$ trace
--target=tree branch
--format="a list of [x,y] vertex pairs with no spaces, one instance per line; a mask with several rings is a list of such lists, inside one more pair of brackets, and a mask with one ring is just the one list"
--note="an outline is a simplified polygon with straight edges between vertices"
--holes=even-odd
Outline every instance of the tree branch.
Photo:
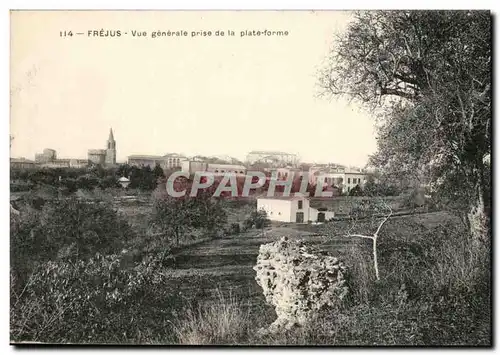
[[362,238],[369,239],[373,240],[374,238],[373,236],[369,236],[358,234],[349,234],[344,237],[358,237]]
[[381,88],[381,95],[393,95],[408,99],[409,100],[414,100],[416,95],[415,95],[399,90],[388,88]]
[[393,212],[391,208],[390,210],[390,206],[389,208],[390,212],[389,215],[386,216],[379,226],[377,230],[374,234],[374,238],[376,238],[382,227],[392,215]]

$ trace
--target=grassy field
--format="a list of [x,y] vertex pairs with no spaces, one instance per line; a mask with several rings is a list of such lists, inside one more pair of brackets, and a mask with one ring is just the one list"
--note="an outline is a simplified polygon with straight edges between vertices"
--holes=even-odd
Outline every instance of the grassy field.
[[[221,289],[238,293],[244,298],[251,298],[253,302],[263,301],[261,290],[254,279],[256,273],[252,268],[256,262],[260,245],[278,240],[283,236],[293,239],[303,239],[332,255],[342,255],[345,249],[360,243],[358,239],[344,238],[342,232],[348,227],[349,221],[334,222],[338,228],[339,234],[335,236],[326,237],[320,234],[321,230],[318,226],[285,225],[277,223],[262,231],[252,230],[236,235],[209,241],[186,248],[175,256],[175,266],[164,271],[166,276],[179,285],[179,291],[189,298],[195,297],[201,289],[204,295],[215,295],[217,290]],[[425,215],[397,218],[410,218],[431,228],[442,223],[452,217],[442,213],[430,213]],[[390,231],[392,226],[388,222],[386,227]],[[300,229],[309,229],[309,231],[304,231]]]
[[[140,344],[307,344],[350,345],[487,344],[489,340],[488,284],[484,282],[488,263],[483,254],[470,252],[470,246],[461,233],[459,220],[444,212],[392,217],[385,225],[380,235],[380,282],[374,282],[370,240],[344,238],[351,225],[352,221],[340,220],[321,225],[274,223],[263,231],[254,229],[217,239],[197,238],[174,249],[166,240],[150,235],[146,238],[151,205],[147,202],[120,201],[114,206],[136,232],[131,244],[142,250],[142,259],[135,261],[135,266],[115,270],[134,282],[143,279],[132,291],[122,290],[123,300],[95,306],[82,302],[70,312],[58,309],[59,299],[42,301],[34,292],[25,302],[11,308],[11,325],[15,324],[12,339],[19,340],[87,343]],[[254,269],[260,245],[278,240],[283,237],[306,240],[320,249],[341,258],[349,268],[350,294],[343,309],[329,314],[329,318],[309,328],[275,338],[257,336],[257,330],[272,323],[276,317],[273,307],[266,303],[261,289],[256,283]],[[56,284],[61,280],[75,286],[70,290],[59,284],[60,291],[72,299],[91,292],[100,292],[93,283],[94,272],[107,277],[107,261],[97,270],[90,264],[83,264],[84,271],[72,271],[72,265],[58,261],[58,267],[66,276],[53,278]],[[228,225],[243,221],[252,209],[249,203],[227,202]],[[369,234],[372,226],[366,221],[360,221],[358,232]],[[165,260],[157,257],[164,249],[169,256]],[[44,274],[38,274],[39,283],[45,286]],[[56,308],[47,311],[45,304],[51,304]],[[149,264],[148,256],[160,263]]]

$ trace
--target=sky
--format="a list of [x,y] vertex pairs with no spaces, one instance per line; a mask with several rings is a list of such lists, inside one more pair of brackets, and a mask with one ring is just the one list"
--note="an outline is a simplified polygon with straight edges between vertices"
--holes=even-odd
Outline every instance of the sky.
[[[13,11],[11,17],[11,133],[14,137],[11,148],[11,156],[31,159],[45,148],[55,149],[60,158],[86,158],[88,149],[104,149],[111,126],[117,143],[117,161],[125,161],[128,155],[139,154],[162,155],[173,152],[189,155],[229,155],[243,160],[251,150],[276,150],[299,154],[302,161],[320,163],[331,162],[362,167],[376,148],[373,118],[345,100],[329,100],[318,98],[317,72],[322,66],[331,48],[334,35],[345,30],[351,14],[340,11],[185,11]],[[266,30],[273,31],[288,31],[288,36],[240,36],[241,31]],[[185,37],[151,37],[151,31],[188,31]],[[210,31],[225,31],[225,36],[191,36],[192,31]],[[88,36],[88,31],[120,32],[120,37]],[[147,32],[146,37],[132,37],[132,31]],[[61,36],[60,31],[72,31],[73,36]],[[235,31],[235,36],[228,36],[228,30]]]

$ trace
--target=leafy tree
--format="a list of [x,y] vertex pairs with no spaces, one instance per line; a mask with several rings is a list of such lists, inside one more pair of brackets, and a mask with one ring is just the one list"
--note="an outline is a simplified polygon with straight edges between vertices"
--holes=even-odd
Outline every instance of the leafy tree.
[[199,198],[200,197],[192,199],[191,203],[193,211],[193,224],[195,227],[202,228],[206,231],[208,235],[213,236],[215,235],[217,230],[222,230],[223,226],[227,223],[227,214],[222,206],[222,202],[208,197]]
[[354,186],[349,192],[349,196],[363,196],[364,194],[362,188],[358,185]]
[[41,206],[34,206],[28,201],[25,208],[21,208],[20,218],[16,221],[11,220],[11,267],[19,285],[24,285],[24,281],[35,264],[50,260],[63,259],[73,261],[90,257],[96,253],[109,254],[120,252],[125,242],[132,236],[132,232],[128,224],[118,216],[114,209],[104,204],[80,202],[75,199],[66,199],[46,202]]
[[400,176],[428,174],[432,186],[442,199],[459,202],[458,213],[468,214],[469,229],[475,240],[487,240],[489,233],[488,221],[490,168],[488,163],[491,150],[491,14],[486,11],[371,11],[356,13],[346,32],[338,38],[327,67],[321,72],[320,81],[326,95],[345,96],[363,103],[365,107],[381,117],[379,130],[378,151],[370,160],[373,165]]
[[373,196],[377,194],[377,187],[375,182],[375,178],[373,175],[369,174],[367,177],[364,187],[364,189],[365,195],[369,196]]
[[119,165],[117,170],[116,171],[115,175],[117,178],[124,177],[129,177],[131,172],[131,166],[130,166],[127,164],[121,164],[123,165]]
[[158,178],[165,177],[165,175],[164,171],[159,164],[156,164],[156,165],[152,172],[154,177]]
[[254,209],[251,213],[249,217],[244,221],[244,225],[245,229],[248,229],[254,227],[257,229],[262,229],[262,230],[270,224],[270,220],[268,219],[266,211]]
[[110,188],[114,188],[118,187],[118,183],[116,178],[113,176],[106,176],[100,179],[99,180],[99,187],[103,190]]
[[75,199],[57,201],[44,206],[40,220],[40,228],[34,231],[34,245],[49,256],[59,252],[62,247],[68,247],[72,250],[70,256],[78,259],[87,257],[98,251],[103,254],[108,254],[121,251],[124,244],[131,235],[131,230],[125,220],[121,219],[112,207],[102,203],[92,203],[79,201]]
[[166,233],[174,238],[176,246],[178,246],[181,238],[194,227],[192,227],[193,222],[192,220],[193,216],[190,204],[190,200],[187,198],[174,198],[168,195],[154,200],[153,211],[151,223],[154,227],[158,228],[161,232]]

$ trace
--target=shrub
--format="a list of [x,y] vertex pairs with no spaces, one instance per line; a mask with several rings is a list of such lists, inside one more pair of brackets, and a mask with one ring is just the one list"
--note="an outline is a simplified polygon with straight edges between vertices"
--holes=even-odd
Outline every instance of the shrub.
[[88,260],[79,260],[75,262],[49,261],[40,265],[35,269],[21,294],[11,290],[11,339],[15,341],[74,342],[90,342],[101,336],[110,338],[109,331],[115,332],[120,328],[129,326],[125,323],[111,321],[116,315],[125,312],[149,292],[153,292],[156,285],[163,283],[163,274],[158,272],[159,262],[155,257],[137,264],[130,263],[125,255],[111,255],[105,256],[97,254]]
[[132,236],[132,232],[126,221],[120,217],[110,205],[98,201],[86,202],[71,199],[53,202],[44,208],[41,215],[40,226],[35,232],[38,246],[47,252],[48,259],[52,259],[62,247],[72,247],[72,252],[66,256],[79,259],[93,255],[97,252],[104,254],[109,254],[120,252],[127,240]]
[[230,227],[230,233],[233,234],[239,234],[241,232],[240,225],[239,223],[232,223]]
[[86,203],[75,200],[63,200],[59,201],[46,202],[40,210],[29,206],[21,211],[20,220],[13,223],[10,235],[11,239],[11,265],[16,282],[16,288],[22,288],[35,264],[57,259],[72,260],[84,259],[94,255],[98,252],[105,254],[119,253],[127,241],[133,234],[127,223],[108,205],[96,203]]
[[264,210],[258,210],[254,209],[251,213],[249,217],[244,221],[244,228],[245,230],[250,229],[254,227],[258,229],[262,229],[269,225],[270,224],[270,220],[268,219],[267,214]]

